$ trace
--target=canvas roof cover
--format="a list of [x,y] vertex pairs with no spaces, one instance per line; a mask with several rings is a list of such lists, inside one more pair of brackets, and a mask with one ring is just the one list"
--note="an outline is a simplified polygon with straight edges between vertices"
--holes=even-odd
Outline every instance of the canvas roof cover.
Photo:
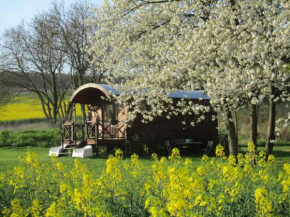
[[[73,94],[70,99],[71,102],[75,103],[86,104],[90,104],[99,102],[103,98],[101,97],[106,97],[112,94],[117,95],[119,95],[119,92],[108,84],[101,84],[89,83],[79,87]],[[182,98],[197,99],[207,100],[211,99],[201,90],[183,91],[182,91],[183,90],[176,92],[169,95],[170,98],[180,99]]]

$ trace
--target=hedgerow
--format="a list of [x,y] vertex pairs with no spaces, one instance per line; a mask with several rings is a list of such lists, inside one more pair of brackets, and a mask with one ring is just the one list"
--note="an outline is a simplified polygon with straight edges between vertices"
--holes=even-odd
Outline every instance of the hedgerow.
[[35,147],[49,147],[56,146],[60,144],[61,138],[61,130],[57,129],[47,129],[45,130],[35,130],[13,131],[0,131],[0,147],[2,147],[14,145],[20,147],[24,147],[28,146]]

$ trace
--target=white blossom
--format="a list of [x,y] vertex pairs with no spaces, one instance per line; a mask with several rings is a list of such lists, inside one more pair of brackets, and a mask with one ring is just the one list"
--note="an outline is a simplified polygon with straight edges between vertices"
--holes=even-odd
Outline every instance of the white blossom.
[[[94,61],[98,61],[98,56],[103,58],[102,66],[109,72],[107,82],[122,92],[118,98],[123,102],[130,102],[131,110],[141,114],[147,120],[152,120],[164,111],[169,115],[187,114],[192,113],[200,115],[212,108],[207,105],[194,105],[182,100],[176,104],[168,98],[169,94],[181,90],[190,90],[202,87],[207,95],[211,98],[211,105],[217,111],[227,111],[240,108],[250,103],[257,104],[266,98],[280,100],[289,101],[289,72],[288,63],[282,60],[290,54],[289,24],[290,8],[288,1],[284,0],[275,0],[275,4],[270,4],[265,0],[247,0],[235,1],[234,11],[229,1],[173,1],[154,3],[138,0],[134,1],[120,0],[104,1],[103,7],[95,9],[96,18],[91,20],[91,24],[98,27],[96,33],[92,38],[93,45],[91,52]],[[282,92],[286,91],[280,96],[270,95],[269,82]],[[140,109],[140,105],[144,100],[151,109],[145,110]],[[192,11],[196,12],[187,16]],[[121,85],[117,84],[121,81]]]

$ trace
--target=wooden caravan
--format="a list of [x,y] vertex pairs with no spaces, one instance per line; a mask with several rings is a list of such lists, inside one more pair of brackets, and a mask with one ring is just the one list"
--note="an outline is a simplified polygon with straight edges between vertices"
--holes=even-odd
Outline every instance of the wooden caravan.
[[[197,126],[193,127],[191,125],[187,126],[182,124],[185,118],[184,116],[175,116],[170,119],[166,119],[166,114],[153,120],[152,122],[146,124],[141,121],[141,116],[139,116],[130,124],[130,128],[126,128],[127,114],[126,108],[119,104],[112,98],[109,100],[111,94],[118,95],[119,93],[109,85],[89,83],[78,88],[71,96],[70,101],[73,104],[74,118],[73,122],[63,124],[62,142],[63,146],[70,143],[72,148],[82,145],[105,146],[115,146],[124,144],[132,140],[133,136],[137,135],[144,140],[156,137],[161,138],[164,140],[183,138],[181,139],[193,139],[205,143],[209,140],[214,141],[218,138],[217,121],[212,121],[211,114],[207,114],[205,120]],[[193,91],[187,92],[182,91],[169,95],[176,101],[186,96],[195,103],[200,103],[209,104],[209,97],[205,96],[203,91]],[[76,124],[75,104],[84,104],[88,109],[87,120],[80,124]],[[191,118],[187,116],[187,122],[196,118],[193,114]]]
[[[123,144],[126,142],[126,133],[123,120],[125,114],[125,110],[113,100],[108,100],[108,97],[111,93],[118,94],[115,89],[111,88],[110,85],[89,83],[78,88],[72,95],[69,102],[73,104],[73,110],[74,115],[73,121],[64,123],[62,127],[62,146],[69,144],[71,149],[82,146],[91,145],[94,147],[99,146],[115,146]],[[86,105],[87,111],[88,111],[86,119],[83,123],[76,123],[76,110],[75,108],[76,104],[81,104]]]

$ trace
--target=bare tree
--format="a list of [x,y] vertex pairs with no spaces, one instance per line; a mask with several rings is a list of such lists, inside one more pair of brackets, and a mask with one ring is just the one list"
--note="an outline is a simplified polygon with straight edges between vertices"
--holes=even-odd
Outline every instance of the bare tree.
[[42,105],[43,111],[48,120],[55,123],[58,117],[63,118],[66,109],[65,102],[65,95],[70,85],[70,77],[64,73],[65,70],[70,71],[70,67],[66,65],[66,56],[64,51],[63,51],[61,42],[57,36],[57,32],[49,19],[49,17],[45,12],[34,17],[28,26],[23,23],[15,28],[13,28],[6,30],[3,36],[3,41],[1,46],[2,56],[5,60],[5,71],[9,74],[9,78],[1,81],[7,85],[23,88],[36,94],[40,100]]
[[[20,91],[20,89],[18,89],[12,86],[6,85],[4,84],[6,83],[0,83],[0,108],[8,104],[13,97],[17,95]],[[4,72],[0,72],[0,81],[4,80],[6,76],[6,73]]]
[[[51,20],[58,32],[58,37],[62,44],[62,47],[66,54],[69,64],[73,70],[73,83],[75,89],[85,83],[90,82],[99,83],[101,80],[104,73],[95,66],[90,63],[92,59],[92,55],[90,55],[88,51],[91,45],[90,37],[94,31],[92,27],[87,24],[89,18],[94,16],[94,14],[90,8],[89,2],[84,0],[85,1],[79,1],[69,6],[67,10],[63,4],[53,3],[53,7],[50,12]],[[84,119],[85,117],[85,110],[83,106],[82,111]]]

